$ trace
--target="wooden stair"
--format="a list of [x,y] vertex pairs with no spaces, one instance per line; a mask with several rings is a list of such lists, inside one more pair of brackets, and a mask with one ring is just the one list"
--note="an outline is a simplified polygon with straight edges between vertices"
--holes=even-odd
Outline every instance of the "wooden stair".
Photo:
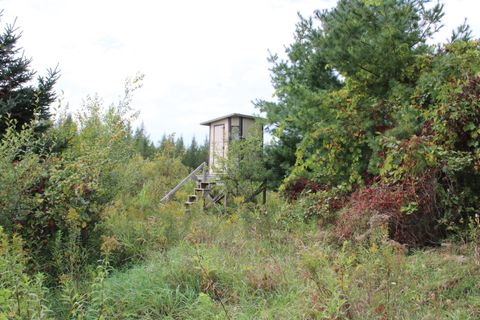
[[[170,200],[179,189],[189,181],[192,180],[196,182],[196,186],[194,189],[194,193],[188,196],[184,204],[187,210],[190,211],[191,206],[198,202],[201,198],[203,202],[203,209],[206,209],[211,203],[218,210],[221,212],[221,208],[217,205],[222,199],[226,200],[225,192],[223,191],[216,192],[216,194],[213,193],[213,186],[217,185],[218,176],[209,174],[207,170],[206,164],[205,162],[200,165],[181,181],[160,200],[160,203],[164,203]],[[226,202],[224,202],[224,207],[226,206]]]
[[213,181],[203,181],[202,177],[198,177],[197,185],[194,189],[194,194],[189,195],[186,202],[185,201],[185,205],[188,209],[200,199],[203,199],[204,203],[203,202],[203,207],[205,207],[205,199],[209,199],[209,197],[211,198],[210,192],[212,189],[212,187],[217,183]]

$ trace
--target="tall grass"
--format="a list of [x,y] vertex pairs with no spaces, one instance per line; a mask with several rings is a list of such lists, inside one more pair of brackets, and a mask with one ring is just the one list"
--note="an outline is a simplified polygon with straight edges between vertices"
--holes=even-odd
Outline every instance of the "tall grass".
[[[302,222],[290,213],[300,209],[284,203],[274,197],[267,208],[237,207],[237,213],[227,216],[201,212],[199,208],[188,215],[178,213],[180,209],[173,207],[165,208],[154,214],[155,220],[149,220],[151,224],[160,226],[172,217],[166,212],[177,211],[175,223],[169,224],[169,233],[159,232],[165,238],[157,243],[158,247],[144,242],[146,255],[128,270],[114,271],[104,282],[105,311],[104,316],[109,319],[477,319],[480,315],[480,268],[473,254],[472,246],[453,245],[440,248],[407,252],[405,248],[388,240],[385,228],[380,227],[363,242],[334,243],[325,241],[325,230],[318,227],[315,222]],[[288,228],[288,221],[296,223],[297,229]],[[132,224],[133,219],[122,222]]]

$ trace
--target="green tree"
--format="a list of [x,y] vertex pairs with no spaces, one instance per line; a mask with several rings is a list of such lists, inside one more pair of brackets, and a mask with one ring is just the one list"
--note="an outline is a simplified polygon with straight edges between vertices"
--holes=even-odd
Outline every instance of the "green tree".
[[0,136],[4,133],[8,125],[8,118],[15,120],[15,125],[18,130],[25,124],[37,117],[38,122],[36,126],[36,131],[43,131],[47,126],[50,115],[48,107],[55,99],[54,86],[58,78],[58,70],[49,70],[46,77],[39,76],[35,87],[32,83],[35,72],[30,69],[31,60],[24,56],[21,48],[18,48],[18,42],[21,36],[14,24],[8,24],[0,36]]
[[[357,201],[363,209],[352,210],[344,218],[355,217],[374,212],[390,215],[397,230],[389,230],[399,238],[408,242],[436,241],[450,231],[463,230],[479,208],[478,190],[480,186],[479,110],[478,105],[480,83],[479,42],[471,40],[471,32],[465,23],[454,31],[449,43],[430,46],[427,42],[440,29],[443,7],[439,4],[433,5],[427,0],[340,0],[335,8],[315,13],[314,17],[307,19],[301,18],[297,26],[296,39],[287,51],[287,61],[273,60],[272,76],[277,102],[258,102],[259,108],[267,114],[268,123],[273,129],[274,143],[268,154],[273,156],[268,162],[272,175],[285,176],[284,184],[307,178],[333,194],[358,191],[349,206],[355,207]],[[313,61],[319,68],[308,68],[308,61]],[[375,194],[384,192],[383,199]],[[365,209],[366,202],[374,207]],[[320,83],[311,79],[323,79]]]
[[164,134],[159,142],[159,149],[158,147],[159,152],[166,155],[171,157],[175,157],[175,135],[173,134],[168,135]]
[[197,168],[200,164],[204,162],[208,162],[208,142],[207,137],[204,142],[202,146],[198,144],[195,137],[192,137],[191,143],[188,148],[186,148],[183,158],[182,163],[186,166],[192,169]]
[[340,0],[335,8],[331,10],[317,11],[316,16],[321,25],[320,33],[322,34],[319,45],[327,62],[344,77],[352,80],[370,94],[381,96],[387,94],[391,87],[397,83],[414,84],[418,75],[410,69],[415,65],[417,56],[432,49],[425,43],[442,27],[441,20],[443,13],[443,5],[437,4],[428,9],[429,0]]
[[188,148],[186,149],[184,157],[182,163],[186,166],[192,169],[193,169],[197,167],[204,161],[202,161],[198,158],[199,150],[198,144],[195,138],[195,136],[193,136],[190,144]]
[[237,197],[241,197],[246,200],[256,192],[259,187],[264,183],[267,178],[263,145],[263,140],[261,127],[255,127],[250,130],[245,139],[235,140],[230,141],[228,148],[228,157],[223,161],[222,166],[225,173],[222,177],[227,193],[232,196]]
[[199,146],[198,158],[199,158],[200,163],[204,162],[208,163],[209,151],[209,141],[207,136],[206,136],[202,145]]
[[425,43],[440,27],[440,21],[443,15],[441,4],[427,9],[428,0],[341,0],[334,9],[316,12],[312,18],[301,18],[297,25],[293,44],[286,49],[287,59],[282,61],[275,55],[271,55],[272,69],[272,79],[277,102],[258,101],[256,106],[267,115],[267,124],[272,129],[273,143],[269,150],[269,166],[273,177],[304,176],[326,185],[351,184],[361,183],[366,178],[375,137],[394,125],[398,106],[409,101],[407,97],[413,92],[419,73],[419,58],[432,53],[434,49]]
[[268,61],[272,64],[271,71],[272,84],[275,90],[275,102],[259,100],[255,104],[261,111],[266,113],[266,126],[273,136],[272,142],[267,149],[268,155],[268,168],[271,177],[268,181],[277,185],[290,174],[295,162],[295,152],[306,131],[316,123],[320,114],[317,105],[318,95],[328,90],[339,88],[343,85],[333,68],[328,65],[323,53],[319,46],[322,35],[319,29],[314,25],[314,18],[305,18],[300,15],[294,35],[294,41],[286,50],[287,59],[283,60],[276,54],[271,54]]
[[143,156],[141,157],[148,158],[152,158],[154,155],[156,151],[155,147],[153,143],[150,139],[145,130],[143,122],[142,122],[141,126],[135,130],[135,131],[133,135],[133,139],[135,146],[135,150]]
[[175,141],[175,153],[176,157],[180,157],[183,158],[186,150],[185,147],[185,146],[182,135]]

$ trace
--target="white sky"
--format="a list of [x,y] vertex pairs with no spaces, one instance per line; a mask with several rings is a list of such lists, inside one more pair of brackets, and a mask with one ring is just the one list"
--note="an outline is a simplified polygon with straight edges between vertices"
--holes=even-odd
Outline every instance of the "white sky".
[[[0,0],[0,8],[4,9],[2,23],[11,23],[17,17],[17,25],[23,33],[20,43],[27,57],[33,57],[32,67],[40,74],[45,74],[45,70],[59,65],[61,77],[56,87],[73,110],[79,107],[86,95],[98,93],[107,104],[118,101],[122,93],[125,79],[139,72],[145,75],[144,86],[135,93],[133,104],[152,139],[157,142],[165,132],[183,136],[187,143],[194,134],[201,142],[207,134],[206,127],[198,125],[202,121],[235,112],[251,114],[258,113],[251,102],[256,99],[271,99],[273,91],[270,82],[269,65],[267,61],[268,51],[283,53],[285,46],[292,42],[298,12],[308,17],[314,10],[333,7],[336,0],[177,0],[165,1],[141,0]],[[476,37],[480,37],[480,0],[444,0],[445,6],[444,30],[437,38],[440,42],[449,37],[451,31],[467,17]]]

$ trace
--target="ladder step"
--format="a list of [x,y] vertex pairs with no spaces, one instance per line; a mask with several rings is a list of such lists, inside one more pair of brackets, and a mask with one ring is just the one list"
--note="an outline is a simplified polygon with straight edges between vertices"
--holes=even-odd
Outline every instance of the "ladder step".
[[214,182],[200,182],[200,188],[207,189],[208,187],[217,184]]
[[202,188],[195,188],[194,190],[197,192],[207,192],[211,190],[211,189],[206,188],[208,189]]
[[188,201],[186,201],[185,204],[186,206],[190,206],[190,205],[194,204],[194,202]]
[[189,195],[188,197],[188,201],[191,202],[195,202],[197,199],[197,195]]

